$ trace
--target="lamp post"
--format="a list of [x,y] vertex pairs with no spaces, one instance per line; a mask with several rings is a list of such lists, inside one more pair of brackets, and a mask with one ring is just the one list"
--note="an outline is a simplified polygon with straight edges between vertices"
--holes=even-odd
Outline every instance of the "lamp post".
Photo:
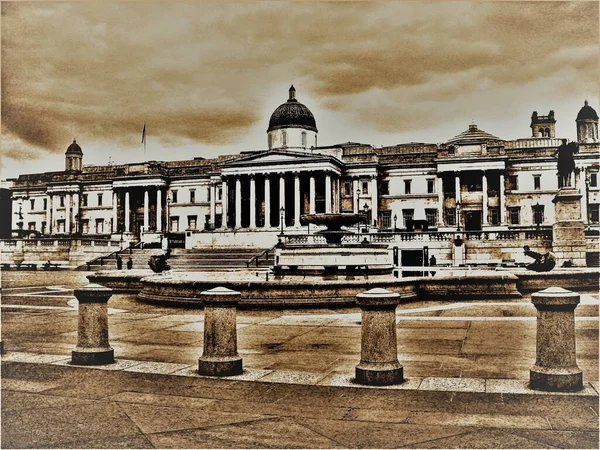
[[365,225],[367,228],[370,222],[368,217],[368,213],[369,209],[368,205],[365,203],[363,207],[363,208],[365,215]]
[[169,193],[166,199],[166,232],[167,234],[170,230],[170,204],[172,200],[172,199]]
[[396,232],[397,228],[397,216],[395,213],[393,218],[394,222],[394,232]]
[[360,211],[359,200],[360,202],[359,197],[361,191],[359,190],[361,189],[357,189],[356,191],[357,197],[357,202],[356,200],[357,204],[356,207],[357,213]]
[[280,218],[281,234],[284,234],[284,216],[285,210],[283,206],[280,209]]
[[461,204],[460,202],[456,202],[457,221],[457,231],[460,231],[461,210]]
[[17,214],[18,222],[17,221],[16,224],[18,229],[21,230],[23,229],[23,224],[24,224],[23,220],[22,207],[22,200],[19,200],[19,211],[14,213],[16,216]]

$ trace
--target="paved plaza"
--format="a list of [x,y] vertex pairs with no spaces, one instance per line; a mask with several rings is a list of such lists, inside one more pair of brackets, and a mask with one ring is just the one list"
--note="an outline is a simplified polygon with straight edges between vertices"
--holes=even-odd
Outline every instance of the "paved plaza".
[[398,355],[407,380],[403,385],[383,388],[362,387],[353,383],[354,369],[360,359],[360,309],[242,310],[238,312],[238,348],[245,366],[243,375],[222,379],[198,376],[194,371],[203,346],[203,310],[151,306],[137,303],[134,295],[114,295],[109,302],[110,340],[118,362],[98,369],[70,366],[70,354],[77,341],[78,310],[72,288],[86,284],[85,272],[36,272],[12,271],[2,273],[2,338],[7,351],[2,360],[2,447],[7,448],[43,447],[54,448],[252,448],[396,447],[429,448],[598,448],[598,295],[584,293],[576,313],[577,358],[584,375],[584,390],[574,394],[542,393],[528,389],[529,370],[535,361],[536,311],[528,298],[504,301],[434,302],[415,301],[399,305],[397,312]]

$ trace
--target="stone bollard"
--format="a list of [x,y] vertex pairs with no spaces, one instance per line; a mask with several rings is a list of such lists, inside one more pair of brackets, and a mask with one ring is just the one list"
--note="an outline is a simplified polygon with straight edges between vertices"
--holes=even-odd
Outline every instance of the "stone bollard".
[[400,299],[400,295],[381,288],[375,288],[356,296],[357,302],[362,311],[361,344],[361,360],[355,371],[356,379],[358,383],[369,385],[387,385],[398,384],[404,382],[403,367],[398,361],[397,352],[396,318],[395,311]]
[[532,294],[532,302],[537,310],[536,362],[530,371],[530,387],[533,389],[549,391],[575,391],[583,389],[583,375],[576,361],[576,344],[574,311],[580,301],[580,295],[562,288],[552,287]]
[[198,373],[202,375],[217,376],[230,376],[242,374],[242,359],[237,352],[236,308],[241,296],[240,292],[235,291],[222,287],[217,287],[200,294],[205,310],[204,333],[204,347],[203,354],[198,361]]
[[72,353],[72,364],[85,365],[101,365],[114,363],[114,350],[109,346],[108,325],[108,318],[107,303],[113,293],[112,289],[96,284],[90,284],[81,288],[75,289],[74,293],[79,303],[78,341],[77,345]]

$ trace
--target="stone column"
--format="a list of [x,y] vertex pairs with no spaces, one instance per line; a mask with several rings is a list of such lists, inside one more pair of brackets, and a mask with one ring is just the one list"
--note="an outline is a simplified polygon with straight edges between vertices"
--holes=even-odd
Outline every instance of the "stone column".
[[215,228],[216,216],[216,187],[215,182],[211,181],[209,189],[210,189],[210,224],[213,230]]
[[[285,195],[285,184],[284,173],[280,174],[279,185],[279,210],[281,210],[281,208],[286,208]],[[283,226],[285,226],[285,215],[284,213],[283,222]],[[282,226],[281,222],[280,224],[280,228]],[[280,212],[277,213],[280,214]]]
[[51,223],[52,217],[51,211],[52,207],[52,197],[51,195],[47,195],[46,216],[46,232],[47,234],[51,234],[53,228]]
[[73,197],[73,232],[77,233],[78,231],[79,233],[79,220],[80,222],[79,213],[79,194],[74,192]]
[[[455,173],[455,202],[457,203],[461,202],[460,177],[458,173],[459,172]],[[460,228],[460,219],[459,208],[457,205],[456,210],[456,218],[455,220],[458,228]]]
[[375,176],[371,178],[371,188],[372,216],[371,225],[378,225],[378,198],[377,181],[377,177]]
[[65,196],[65,232],[66,234],[70,234],[71,229],[70,224],[71,226],[71,196],[68,192]]
[[499,179],[499,197],[500,219],[500,225],[506,225],[506,214],[505,197],[505,193],[504,174],[500,172]]
[[[129,191],[125,191],[125,203],[124,207],[125,223],[125,232],[128,233],[130,232],[130,196]],[[168,217],[167,220],[168,222]]]
[[315,179],[314,174],[310,174],[309,185],[309,213],[313,215],[316,211],[316,200],[315,183]]
[[341,188],[341,181],[339,177],[339,175],[336,179],[336,192],[334,206],[335,204],[335,213],[340,213],[340,209],[341,199],[340,200],[341,194],[340,196]]
[[236,180],[236,185],[235,183],[236,188],[235,195],[236,193],[235,204],[235,228],[241,228],[241,199],[242,201],[241,192],[241,181],[240,177],[237,177]]
[[149,227],[149,193],[147,189],[144,192],[144,210],[143,214],[144,226],[144,232],[147,232]]
[[222,178],[222,228],[228,228],[228,201],[229,197],[228,192],[228,185],[226,180]]
[[57,197],[58,197],[55,193],[52,197],[52,209],[51,216],[52,214],[51,223],[52,233],[55,234],[57,230],[56,215],[57,217]]
[[82,365],[101,365],[114,363],[114,351],[109,344],[108,320],[107,303],[111,296],[113,291],[110,289],[97,284],[90,284],[81,288],[75,289],[74,293],[79,303],[78,342],[76,347],[72,352],[72,363]]
[[583,374],[576,361],[575,310],[580,301],[580,295],[562,288],[554,287],[532,294],[532,302],[537,310],[536,362],[530,371],[530,387],[537,390],[554,391],[575,391],[583,389]]
[[325,211],[326,213],[330,213],[332,212],[331,208],[332,204],[331,199],[331,176],[328,172],[325,175]]
[[198,362],[198,373],[202,375],[217,376],[231,376],[241,374],[243,370],[242,359],[238,354],[237,349],[236,308],[241,296],[240,292],[233,291],[223,287],[218,287],[210,290],[201,292],[200,297],[204,305],[205,316],[204,325],[204,340],[203,353]]
[[255,180],[254,176],[250,176],[250,191],[249,206],[250,218],[249,227],[253,229],[256,228],[256,191]]
[[294,177],[294,190],[295,194],[294,203],[294,223],[295,227],[300,227],[301,204],[300,181],[299,174],[295,172]]
[[156,207],[156,231],[161,233],[162,229],[162,192],[160,188],[161,187],[157,188]]
[[359,213],[358,206],[358,196],[357,192],[359,188],[358,179],[354,177],[353,182],[352,194],[353,200],[353,210],[355,214]]
[[[112,197],[112,228],[112,233],[117,233],[118,215],[118,210],[117,193],[113,190]],[[157,223],[158,225],[158,220]]]
[[361,310],[362,319],[361,334],[361,360],[355,371],[356,379],[358,383],[370,385],[387,385],[398,384],[404,382],[403,367],[398,361],[397,352],[396,319],[395,312],[400,300],[400,295],[381,288],[375,288],[356,296],[356,301]]
[[438,226],[445,226],[443,210],[444,204],[443,181],[442,177],[437,176],[436,181],[436,186],[438,197]]
[[482,188],[483,192],[482,213],[482,222],[485,227],[489,224],[488,215],[488,189],[487,176],[485,171],[483,171],[482,176]]
[[269,174],[266,173],[264,183],[264,197],[265,195],[264,204],[264,214],[265,228],[271,228],[270,215],[271,208],[270,187],[270,181]]

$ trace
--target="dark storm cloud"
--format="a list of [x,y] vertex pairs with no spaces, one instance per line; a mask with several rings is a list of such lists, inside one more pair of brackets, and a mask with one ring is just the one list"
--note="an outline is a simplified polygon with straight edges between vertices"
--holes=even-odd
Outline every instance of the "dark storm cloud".
[[146,120],[151,137],[170,147],[191,142],[216,145],[232,143],[253,127],[266,125],[261,113],[270,84],[299,80],[324,108],[335,110],[356,122],[380,130],[396,132],[425,126],[431,119],[461,113],[467,103],[476,111],[482,98],[499,98],[505,89],[543,83],[549,91],[560,86],[567,94],[594,89],[598,70],[598,4],[594,2],[502,2],[494,3],[442,2],[290,3],[286,2],[212,3],[132,2],[51,3],[2,3],[2,135],[5,156],[18,158],[17,143],[29,147],[28,158],[35,149],[61,153],[74,136],[126,147],[139,146],[142,123]]

